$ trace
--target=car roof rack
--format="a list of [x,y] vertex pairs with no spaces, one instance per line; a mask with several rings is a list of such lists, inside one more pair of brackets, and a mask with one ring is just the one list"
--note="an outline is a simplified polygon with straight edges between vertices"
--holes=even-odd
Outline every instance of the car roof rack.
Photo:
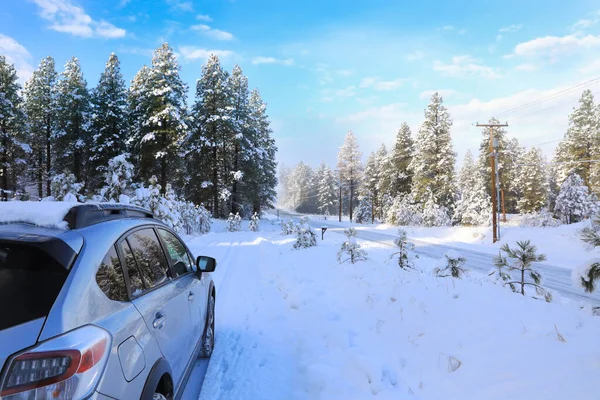
[[70,229],[78,229],[99,223],[114,220],[129,218],[149,218],[154,219],[152,212],[146,209],[132,205],[109,203],[85,203],[76,205],[70,209],[64,218]]

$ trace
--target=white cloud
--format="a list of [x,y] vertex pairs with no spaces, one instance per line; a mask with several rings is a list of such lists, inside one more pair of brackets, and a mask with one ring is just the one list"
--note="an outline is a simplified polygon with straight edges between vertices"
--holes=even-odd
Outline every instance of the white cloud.
[[119,7],[121,8],[126,6],[131,0],[120,0]]
[[377,77],[368,77],[362,79],[360,83],[360,88],[371,88],[377,91],[389,91],[397,89],[403,85],[408,79],[400,78],[394,80],[384,81]]
[[561,36],[546,36],[520,43],[514,48],[514,54],[518,56],[529,57],[535,57],[548,58],[551,62],[555,62],[561,57],[597,47],[600,47],[600,36],[589,35],[585,36],[573,35]]
[[167,4],[170,5],[173,10],[185,12],[192,12],[193,10],[193,5],[191,1],[173,0],[166,0]]
[[51,23],[49,28],[56,31],[86,38],[93,37],[116,38],[124,37],[127,34],[125,30],[117,27],[110,23],[102,20],[98,21],[93,20],[81,7],[73,5],[69,0],[31,0],[40,7],[40,16]]
[[345,98],[352,97],[356,95],[356,87],[352,85],[342,89],[325,89],[321,91],[322,95],[321,101],[330,102],[334,100],[334,98],[339,97]]
[[587,29],[599,23],[600,21],[600,10],[594,12],[589,14],[586,18],[581,19],[571,26],[571,31],[575,32],[579,32]]
[[442,26],[442,30],[446,30],[450,31],[455,29],[453,25],[447,25],[443,27]]
[[496,36],[496,41],[499,42],[503,39],[503,35],[499,34]]
[[451,98],[459,99],[463,99],[467,97],[471,97],[471,95],[469,94],[452,89],[440,89],[436,90],[427,90],[422,92],[419,96],[420,99],[430,99],[432,95],[436,92],[440,94],[444,100]]
[[511,33],[519,31],[523,26],[524,25],[518,24],[512,24],[512,25],[500,28],[499,31],[501,33]]
[[220,58],[226,58],[231,56],[235,53],[229,50],[209,50],[192,46],[179,46],[179,52],[184,59],[192,61],[200,59],[205,60],[209,58],[209,56],[213,54]]
[[12,64],[14,64],[20,79],[23,82],[29,79],[32,74],[34,68],[32,66],[29,62],[32,57],[27,49],[13,38],[0,33],[0,54],[5,56],[7,61]]
[[347,77],[352,75],[354,73],[350,70],[339,70],[335,72],[340,76]]
[[590,64],[584,67],[579,70],[581,73],[588,74],[599,72],[600,72],[600,59],[597,59]]
[[260,56],[258,57],[254,57],[252,60],[252,64],[258,65],[263,64],[279,64],[283,65],[290,66],[294,64],[294,60],[290,58],[286,59],[279,59],[271,57],[264,57]]
[[406,56],[408,57],[406,57],[408,61],[415,61],[423,58],[424,57],[424,53],[420,51],[414,51],[416,52],[410,53]]
[[204,24],[194,25],[190,29],[201,32],[207,36],[217,40],[221,40],[226,41],[234,39],[234,35],[228,32],[213,28],[209,26]]
[[212,22],[212,18],[208,15],[198,14],[196,17],[197,20],[201,21]]
[[456,56],[452,57],[452,61],[449,65],[438,60],[434,61],[433,69],[439,72],[444,76],[463,77],[473,76],[476,75],[491,79],[499,78],[502,76],[492,68],[481,64],[474,58],[464,55],[466,56]]
[[515,67],[516,70],[524,71],[528,71],[529,72],[537,70],[538,68],[535,64],[531,63],[523,63],[525,64],[521,64]]

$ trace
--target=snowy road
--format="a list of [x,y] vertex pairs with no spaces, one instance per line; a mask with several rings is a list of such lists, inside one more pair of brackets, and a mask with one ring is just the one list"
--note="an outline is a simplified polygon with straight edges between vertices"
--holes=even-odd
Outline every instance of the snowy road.
[[[600,292],[586,293],[581,289],[574,286],[570,270],[545,263],[537,263],[536,265],[543,277],[543,285],[564,297],[573,300],[586,302],[596,307],[600,306]],[[493,255],[489,254],[441,244],[433,243],[419,239],[410,240],[415,244],[415,252],[434,258],[443,258],[445,253],[451,249],[456,250],[467,259],[465,266],[471,270],[486,274],[490,271],[493,265]],[[357,238],[393,246],[394,235],[373,231],[366,229],[357,230]],[[309,224],[315,228],[327,227],[329,232],[342,232],[347,223],[340,223],[336,220],[332,221],[320,220],[310,220]],[[300,215],[280,210],[280,217],[298,219]]]

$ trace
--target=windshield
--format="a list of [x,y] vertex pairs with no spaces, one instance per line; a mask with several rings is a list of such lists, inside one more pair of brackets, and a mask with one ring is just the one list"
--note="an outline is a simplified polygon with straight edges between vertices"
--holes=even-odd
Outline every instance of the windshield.
[[68,275],[68,270],[42,250],[27,244],[0,241],[0,330],[24,323],[47,315],[50,310]]

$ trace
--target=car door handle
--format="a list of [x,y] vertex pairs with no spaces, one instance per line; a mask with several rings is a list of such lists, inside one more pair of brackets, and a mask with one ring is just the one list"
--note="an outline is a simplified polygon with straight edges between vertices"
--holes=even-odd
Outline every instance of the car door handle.
[[157,313],[156,316],[155,320],[153,322],[153,327],[156,329],[161,329],[164,325],[166,318],[166,316],[165,315],[161,313]]
[[192,301],[194,297],[194,293],[192,293],[190,292],[188,296],[188,300],[191,301]]

